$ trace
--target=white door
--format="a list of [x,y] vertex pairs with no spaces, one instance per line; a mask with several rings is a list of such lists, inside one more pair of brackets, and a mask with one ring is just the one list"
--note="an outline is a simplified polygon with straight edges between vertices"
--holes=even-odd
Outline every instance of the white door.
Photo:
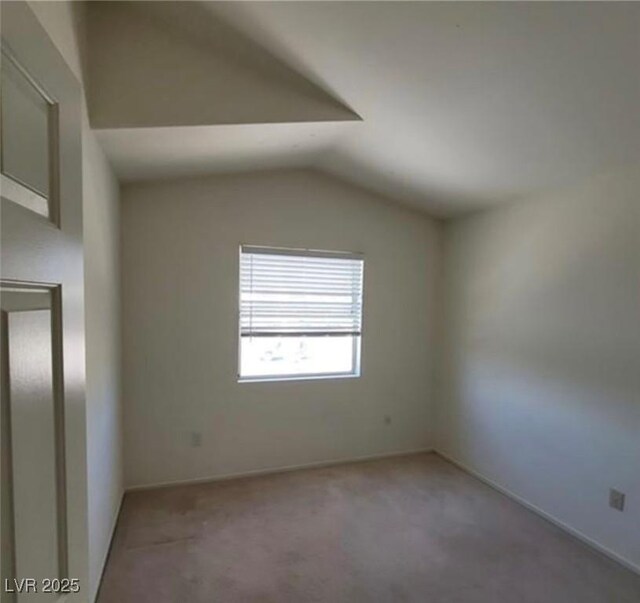
[[1,531],[0,564],[2,576],[0,603],[27,603],[38,601],[87,601],[87,547],[85,411],[80,87],[26,2],[2,2],[0,6],[2,42],[0,130],[1,242],[1,292],[0,375],[2,380],[0,424],[1,476],[0,507]]

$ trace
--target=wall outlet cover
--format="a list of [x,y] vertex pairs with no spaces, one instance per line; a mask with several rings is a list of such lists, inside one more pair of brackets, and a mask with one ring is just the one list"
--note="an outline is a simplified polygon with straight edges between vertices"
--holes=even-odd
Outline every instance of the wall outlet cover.
[[619,511],[623,511],[625,502],[625,494],[615,489],[611,488],[609,495],[609,505],[610,507]]

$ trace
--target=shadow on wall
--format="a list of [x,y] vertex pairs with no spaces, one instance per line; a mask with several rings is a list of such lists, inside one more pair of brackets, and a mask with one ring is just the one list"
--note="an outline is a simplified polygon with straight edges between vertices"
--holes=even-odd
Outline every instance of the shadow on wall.
[[621,557],[637,564],[637,537],[630,528],[636,521],[637,507],[629,506],[622,515],[611,512],[606,501],[611,486],[626,492],[630,500],[640,495],[636,464],[640,450],[637,435],[640,424],[640,323],[638,319],[637,284],[640,273],[640,213],[637,206],[638,172],[622,170],[557,194],[465,218],[447,226],[445,238],[445,332],[439,415],[439,449]]
[[296,71],[198,2],[91,2],[86,6],[90,79],[89,102],[91,121],[93,128],[108,128],[284,122],[361,120],[356,113],[317,84]]

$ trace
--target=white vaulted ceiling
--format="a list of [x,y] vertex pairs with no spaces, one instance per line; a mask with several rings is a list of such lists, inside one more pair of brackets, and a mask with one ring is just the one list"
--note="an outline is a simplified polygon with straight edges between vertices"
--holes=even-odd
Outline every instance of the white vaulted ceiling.
[[395,200],[444,216],[569,185],[593,173],[640,161],[640,4],[626,3],[229,2],[113,3],[90,2],[89,7],[89,98],[92,124],[122,179],[130,180],[299,165],[315,167],[368,187]]

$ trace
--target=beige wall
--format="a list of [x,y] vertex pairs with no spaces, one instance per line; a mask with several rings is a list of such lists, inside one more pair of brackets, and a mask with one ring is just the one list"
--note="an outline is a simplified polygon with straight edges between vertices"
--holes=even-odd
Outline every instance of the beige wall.
[[119,186],[92,132],[86,127],[83,134],[85,273],[86,362],[88,501],[90,564],[90,585],[93,593],[98,587],[123,494],[123,459],[120,366],[121,353],[120,336],[120,223]]
[[[288,466],[427,448],[431,446],[431,380],[434,277],[437,260],[437,224],[422,215],[385,203],[361,191],[312,172],[285,171],[125,186],[122,205],[123,327],[126,483],[132,486],[210,477]],[[365,262],[364,323],[361,378],[271,383],[237,383],[238,331],[238,251],[240,243],[364,252]],[[202,433],[202,447],[191,447],[191,432]]]
[[[564,192],[454,221],[446,227],[444,241],[444,363],[440,378],[438,449],[545,512],[572,529],[640,569],[640,307],[637,287],[640,280],[640,170],[634,169],[599,178]],[[611,486],[627,493],[627,507],[622,514],[608,507],[608,491]]]
[[[87,464],[88,478],[89,564],[89,586],[85,587],[88,601],[95,598],[123,493],[120,378],[120,300],[119,241],[119,187],[114,175],[88,124],[85,105],[83,120],[83,216],[85,284]],[[81,60],[82,32],[80,16],[70,2],[29,2],[36,15],[76,76],[82,82]]]

